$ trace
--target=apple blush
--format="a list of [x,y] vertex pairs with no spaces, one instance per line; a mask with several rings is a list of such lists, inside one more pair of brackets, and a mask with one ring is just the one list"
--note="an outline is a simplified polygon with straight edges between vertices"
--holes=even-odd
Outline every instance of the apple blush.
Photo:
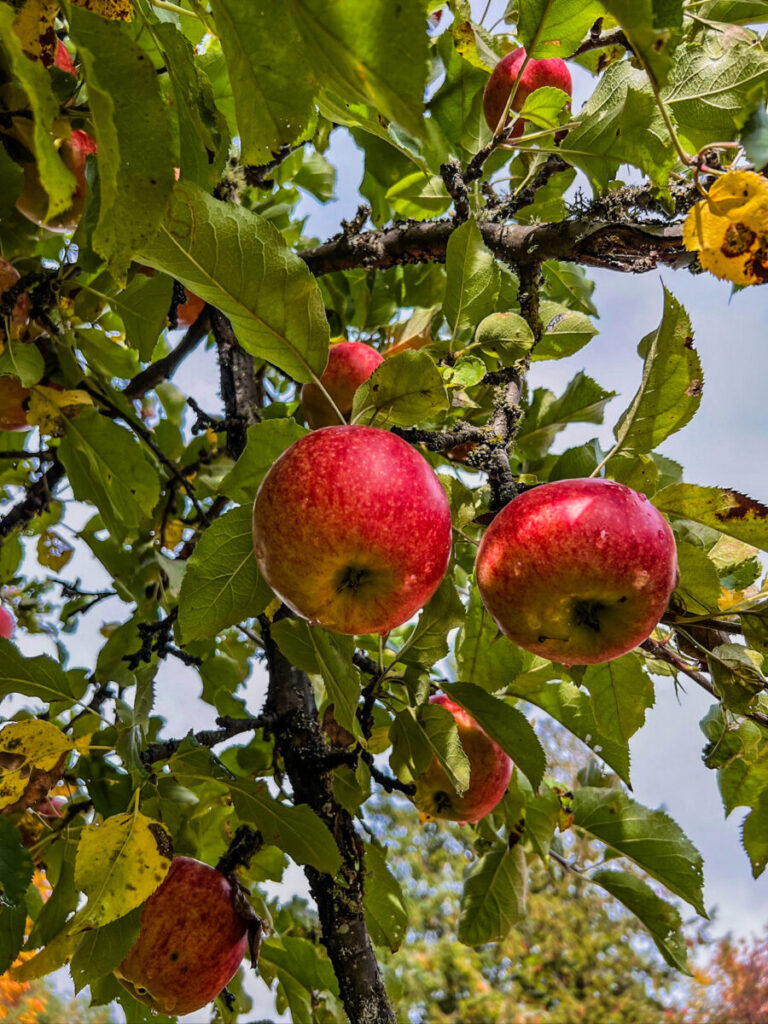
[[462,795],[454,788],[444,768],[435,756],[426,771],[415,780],[416,790],[413,800],[425,819],[443,819],[467,823],[475,823],[494,809],[506,792],[512,773],[512,760],[484,731],[472,716],[445,695],[434,695],[429,702],[445,707],[454,716],[461,744],[468,758],[470,767],[470,780],[468,788]]
[[[361,342],[340,342],[331,346],[327,365],[321,377],[320,381],[341,413],[347,418],[352,410],[355,391],[383,361],[383,357],[371,346]],[[312,429],[339,424],[338,415],[319,385],[315,381],[303,384],[301,395],[301,401],[308,424]]]
[[141,914],[141,927],[137,940],[115,973],[122,985],[138,1000],[158,1012],[174,1016],[186,1015],[200,1009],[215,999],[236,973],[247,947],[247,923],[237,912],[233,903],[233,890],[225,876],[214,868],[190,857],[174,857],[169,872],[160,886],[147,900]]
[[15,621],[12,615],[7,609],[0,605],[0,636],[4,639],[10,639],[15,629]]
[[450,557],[452,536],[449,504],[438,477],[423,457],[404,441],[388,431],[366,426],[343,425],[319,429],[299,439],[278,458],[265,477],[256,496],[253,513],[253,547],[261,571],[274,592],[299,615],[330,630],[345,634],[384,633],[407,621],[429,600],[444,576]]
[[[526,50],[521,47],[504,56],[495,67],[485,87],[483,98],[483,108],[486,121],[491,130],[495,132],[506,107],[510,94],[515,90],[507,120],[516,112],[521,110],[527,97],[541,87],[554,87],[572,96],[572,80],[567,64],[561,58],[530,59],[520,75],[520,70],[526,58]],[[525,119],[520,119],[515,124],[510,137],[517,138],[523,134]]]
[[503,633],[526,650],[567,666],[604,663],[630,651],[649,636],[663,615],[678,578],[675,540],[666,519],[643,495],[619,483],[601,479],[575,479],[543,484],[521,494],[504,507],[488,527],[479,546],[476,562],[476,581],[484,604]]

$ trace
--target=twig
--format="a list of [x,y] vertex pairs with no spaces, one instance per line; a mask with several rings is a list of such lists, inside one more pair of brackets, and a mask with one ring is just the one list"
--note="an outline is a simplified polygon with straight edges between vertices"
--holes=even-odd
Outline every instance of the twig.
[[596,33],[594,25],[589,35],[582,43],[574,53],[573,58],[587,52],[612,46],[622,46],[631,53],[634,53],[631,43],[621,28],[601,34],[599,26],[603,19],[599,19],[596,23],[597,29]]
[[[228,716],[218,716],[215,721],[221,728],[202,730],[190,735],[199,746],[212,747],[235,736],[246,732],[257,731],[268,726],[270,720],[264,716],[256,718],[235,718]],[[148,766],[158,761],[167,760],[175,753],[188,736],[181,739],[174,739],[150,744],[140,755],[142,762]]]
[[272,160],[262,165],[244,165],[242,169],[246,183],[250,186],[257,187],[264,190],[270,190],[275,183],[268,178],[269,173],[275,169],[291,155],[306,144],[306,140],[292,146],[284,145],[274,154]]
[[469,218],[471,210],[468,190],[460,163],[455,158],[440,165],[440,172],[447,191],[453,200],[456,213],[455,219],[460,223],[465,221]]
[[31,459],[33,458],[43,460],[52,460],[56,458],[54,450],[48,449],[37,451],[29,451],[21,449],[11,450],[0,451],[0,459],[15,460]]
[[412,797],[416,792],[416,785],[404,783],[394,777],[388,775],[377,768],[374,763],[373,755],[365,750],[360,750],[360,757],[368,767],[372,778],[389,794],[396,791]]
[[52,498],[56,487],[65,475],[64,466],[54,457],[51,465],[42,476],[27,487],[25,497],[14,506],[0,521],[0,541],[11,534],[15,529],[23,529],[38,515],[47,509]]
[[169,354],[146,367],[129,382],[123,392],[128,399],[139,399],[163,381],[169,379],[184,359],[193,351],[208,332],[210,327],[209,307],[206,306],[187,330],[182,339]]
[[198,666],[202,665],[202,659],[184,652],[170,642],[171,633],[178,614],[178,605],[164,619],[151,623],[139,623],[137,628],[142,641],[142,646],[138,651],[131,654],[124,655],[121,660],[126,661],[131,671],[135,671],[142,662],[151,663],[154,653],[161,659],[171,655],[189,666]]

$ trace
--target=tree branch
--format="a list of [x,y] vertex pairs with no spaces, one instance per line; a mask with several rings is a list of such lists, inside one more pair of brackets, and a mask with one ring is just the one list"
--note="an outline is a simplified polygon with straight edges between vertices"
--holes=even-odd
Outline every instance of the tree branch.
[[123,393],[130,399],[140,398],[163,381],[169,379],[184,359],[194,350],[210,329],[209,307],[206,305],[172,352],[148,366],[134,377],[125,388]]
[[[590,220],[574,220],[565,222],[531,225],[502,224],[481,220],[478,225],[486,245],[500,259],[513,264],[556,259],[625,272],[644,273],[661,265],[673,265],[687,254],[682,241],[682,227],[678,224],[660,226],[635,223],[608,223]],[[445,261],[448,240],[455,227],[454,220],[442,219],[437,221],[402,223],[380,230],[364,232],[353,237],[342,235],[299,254],[315,276],[358,267],[385,269],[397,265]]]
[[[220,729],[201,730],[191,735],[200,746],[212,747],[233,737],[246,732],[257,731],[270,725],[267,719],[263,716],[256,718],[235,718],[228,716],[220,716],[215,720]],[[140,755],[142,762],[148,767],[155,762],[168,760],[188,737],[150,744]]]
[[56,487],[65,475],[64,465],[55,458],[51,465],[42,476],[27,487],[26,496],[13,507],[0,521],[0,541],[9,535],[17,529],[23,529],[38,515],[47,509],[52,498]]

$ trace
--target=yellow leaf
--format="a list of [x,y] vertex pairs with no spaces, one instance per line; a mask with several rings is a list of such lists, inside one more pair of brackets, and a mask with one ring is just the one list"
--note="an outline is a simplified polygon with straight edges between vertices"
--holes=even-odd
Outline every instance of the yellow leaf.
[[185,528],[185,524],[181,521],[177,519],[169,519],[163,524],[161,543],[166,549],[173,550],[183,539],[183,532]]
[[95,13],[108,20],[117,20],[130,21],[132,17],[132,5],[131,0],[71,0],[75,5]]
[[66,424],[66,418],[71,418],[83,405],[92,406],[93,402],[89,394],[82,390],[65,390],[38,385],[32,388],[28,406],[27,421],[30,426],[39,426],[42,433],[57,436],[63,432]]
[[8,811],[20,810],[33,805],[43,798],[62,776],[68,754],[74,749],[71,740],[54,725],[48,722],[33,719],[11,723],[0,730],[0,809]]
[[32,59],[41,61],[45,67],[51,67],[54,62],[57,40],[54,23],[59,6],[58,0],[25,0],[18,14],[13,27],[15,33],[21,42],[24,52]]
[[101,824],[87,826],[83,829],[76,853],[75,884],[88,897],[88,904],[77,916],[78,931],[100,926],[118,919],[143,903],[161,884],[169,870],[172,857],[172,845],[169,833],[163,825],[139,813],[127,812],[109,818]]
[[58,534],[50,529],[39,536],[37,547],[38,560],[40,564],[50,568],[57,572],[61,570],[70,560],[74,552],[74,548]]
[[749,171],[730,171],[718,179],[711,188],[706,199],[696,204],[689,212],[684,225],[683,239],[688,251],[698,251],[701,265],[716,276],[741,285],[761,284],[768,282],[768,181],[759,174]]

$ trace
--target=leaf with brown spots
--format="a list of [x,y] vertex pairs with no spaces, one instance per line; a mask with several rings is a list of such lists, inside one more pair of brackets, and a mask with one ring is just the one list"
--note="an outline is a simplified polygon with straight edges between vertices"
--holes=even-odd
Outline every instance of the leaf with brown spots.
[[83,829],[77,851],[75,865],[75,884],[88,898],[88,904],[76,917],[72,929],[79,931],[101,926],[122,917],[145,901],[161,884],[168,872],[172,857],[171,839],[166,827],[139,813],[126,812],[109,818],[101,824],[87,826]]
[[72,4],[99,15],[107,20],[118,21],[130,21],[132,17],[132,0],[72,0]]
[[24,53],[32,59],[41,61],[45,67],[51,67],[54,62],[57,40],[54,25],[55,18],[59,8],[58,0],[26,0],[18,13],[14,26],[14,32],[21,42]]
[[68,755],[73,749],[71,741],[54,725],[46,721],[28,720],[9,724],[0,731],[0,807],[5,813],[21,810],[34,805],[43,798],[62,776]]
[[667,515],[695,521],[763,550],[768,550],[768,506],[730,488],[706,487],[683,483],[670,485],[656,494],[652,500],[654,505]]
[[683,230],[683,237],[687,250],[698,251],[702,266],[716,276],[741,285],[763,284],[768,280],[768,180],[760,174],[748,171],[731,171],[719,178],[710,189],[706,199],[696,204],[689,212]]

